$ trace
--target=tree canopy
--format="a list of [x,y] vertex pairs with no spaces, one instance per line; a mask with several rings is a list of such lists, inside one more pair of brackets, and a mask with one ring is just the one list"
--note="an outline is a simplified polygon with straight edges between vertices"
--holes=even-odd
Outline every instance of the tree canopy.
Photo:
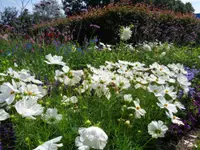
[[[143,3],[150,4],[161,9],[165,9],[172,10],[176,12],[186,13],[190,13],[194,12],[194,8],[193,8],[191,3],[189,2],[185,3],[185,4],[180,0],[129,0],[130,2],[134,4],[139,3]],[[70,15],[79,13],[82,12],[80,11],[89,7],[103,6],[108,4],[112,2],[116,3],[117,2],[124,1],[122,0],[62,0],[63,6],[64,12],[65,10],[66,15]]]

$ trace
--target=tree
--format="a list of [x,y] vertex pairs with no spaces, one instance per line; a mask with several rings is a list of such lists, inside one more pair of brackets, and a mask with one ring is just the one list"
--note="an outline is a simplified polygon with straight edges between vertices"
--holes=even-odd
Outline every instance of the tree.
[[87,11],[87,8],[90,7],[102,6],[107,5],[107,4],[117,2],[121,0],[62,0],[63,5],[63,9],[64,9],[66,15],[68,16],[76,14],[81,14],[79,13]]
[[57,18],[61,16],[60,6],[56,0],[43,0],[41,1],[37,4],[35,4],[33,9],[34,13],[36,16],[40,16],[43,22],[44,21],[48,21],[46,20]]
[[186,13],[190,13],[194,12],[194,8],[193,8],[191,3],[189,2],[185,4],[182,1],[178,0],[153,0],[152,2],[156,7],[168,9],[168,10],[172,10],[176,12]]
[[64,11],[66,16],[70,16],[74,14],[78,14],[82,12],[87,11],[87,1],[81,0],[62,0],[63,8]]
[[14,7],[6,7],[3,12],[0,12],[0,23],[4,25],[7,25],[14,26],[17,19],[18,12],[16,8]]
[[193,13],[195,11],[191,3],[189,2],[188,1],[185,5],[186,12]]
[[34,16],[31,14],[30,14],[28,9],[24,9],[21,13],[17,19],[16,28],[17,32],[24,33],[26,33],[31,26],[32,28],[32,26],[34,22]]

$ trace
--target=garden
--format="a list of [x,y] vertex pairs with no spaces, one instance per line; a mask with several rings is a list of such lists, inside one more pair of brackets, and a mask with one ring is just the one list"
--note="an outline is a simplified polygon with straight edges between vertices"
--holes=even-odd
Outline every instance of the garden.
[[200,32],[199,28],[200,22],[190,13],[181,13],[168,10],[162,10],[144,3],[132,4],[119,3],[115,5],[111,4],[97,9],[91,9],[87,13],[75,14],[67,18],[61,18],[50,21],[46,21],[26,28],[26,31],[22,31],[23,27],[13,27],[9,25],[2,25],[0,31],[0,150],[77,150],[90,150],[94,149],[103,150],[155,150],[176,149],[185,150],[200,149],[199,131],[200,119]]

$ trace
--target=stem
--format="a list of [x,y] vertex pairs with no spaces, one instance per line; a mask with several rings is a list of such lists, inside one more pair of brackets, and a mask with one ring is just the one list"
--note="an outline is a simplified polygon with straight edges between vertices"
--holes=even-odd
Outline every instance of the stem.
[[153,138],[150,138],[142,147],[142,149],[150,142]]

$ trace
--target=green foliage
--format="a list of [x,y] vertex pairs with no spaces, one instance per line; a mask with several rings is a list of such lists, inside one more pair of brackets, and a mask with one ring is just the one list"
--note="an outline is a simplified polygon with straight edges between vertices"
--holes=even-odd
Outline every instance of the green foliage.
[[[157,108],[155,104],[156,99],[153,94],[140,89],[136,90],[131,88],[127,91],[124,91],[118,95],[113,95],[110,101],[103,97],[99,98],[92,94],[88,93],[80,95],[76,93],[74,87],[63,88],[62,83],[57,86],[52,88],[52,93],[48,96],[37,102],[48,108],[57,108],[59,113],[62,114],[64,119],[58,123],[53,125],[49,125],[38,118],[35,120],[24,119],[18,114],[10,116],[15,128],[16,140],[16,150],[25,149],[32,149],[52,138],[62,135],[63,139],[62,142],[65,146],[60,150],[69,149],[67,150],[76,149],[74,142],[79,127],[86,127],[92,125],[97,125],[104,129],[109,137],[109,141],[105,149],[106,150],[138,150],[143,149],[142,146],[150,137],[147,132],[147,124],[153,119],[162,120],[165,113],[163,110]],[[155,47],[150,51],[145,51],[141,48],[136,48],[136,51],[131,51],[122,43],[118,45],[111,51],[106,50],[98,51],[92,45],[78,52],[79,47],[78,45],[76,51],[72,51],[73,44],[71,43],[58,47],[51,45],[40,47],[37,45],[33,45],[34,52],[25,47],[24,47],[17,42],[14,44],[10,44],[5,42],[1,42],[0,49],[4,50],[6,55],[0,54],[0,66],[0,71],[4,72],[9,66],[18,70],[24,69],[28,69],[35,74],[40,76],[40,80],[45,81],[44,77],[46,77],[50,83],[53,83],[55,71],[60,67],[50,66],[44,63],[45,56],[49,53],[64,56],[64,62],[73,69],[81,69],[86,68],[87,63],[97,67],[103,65],[105,61],[115,62],[121,60],[136,62],[138,61],[149,65],[155,62],[166,65],[170,63],[180,63],[186,66],[195,66],[200,69],[200,61],[198,57],[200,54],[200,48],[181,47],[174,46],[169,49],[167,43],[161,47]],[[145,117],[140,119],[133,118],[126,113],[128,112],[121,113],[121,106],[130,104],[123,102],[123,94],[128,94],[130,92],[134,99],[137,98],[141,99],[141,105],[146,109],[147,113]],[[66,105],[61,102],[63,94],[69,96],[75,95],[78,96],[79,101],[78,105],[70,104],[71,105]],[[131,124],[125,124],[123,119],[131,120]],[[19,67],[14,67],[13,61],[17,63]],[[15,112],[14,108],[12,108],[8,111]],[[12,50],[11,54],[7,54],[8,50]],[[164,52],[166,52],[165,57],[160,54]],[[155,144],[154,139],[150,144]],[[19,44],[16,50],[16,43]],[[89,119],[91,123],[87,124]],[[147,144],[147,149],[149,148]]]
[[[80,16],[76,16],[69,19],[62,19],[55,21],[51,23],[38,25],[33,31],[34,35],[36,35],[41,32],[44,32],[50,26],[57,28],[61,32],[66,31],[73,31],[73,39],[79,41],[79,44],[83,42],[85,38],[89,39],[93,35],[97,35],[100,40],[105,43],[111,43],[113,44],[119,42],[119,37],[118,39],[119,32],[118,32],[121,26],[128,26],[132,23],[134,26],[133,31],[133,35],[129,42],[134,43],[141,43],[145,41],[153,41],[157,40],[165,42],[166,40],[169,42],[177,43],[181,45],[186,44],[193,42],[198,42],[198,36],[199,32],[198,25],[199,27],[199,22],[195,17],[190,15],[186,15],[176,14],[169,11],[164,11],[155,9],[151,9],[144,5],[130,6],[110,6],[92,11],[84,15]],[[100,26],[100,29],[94,29],[89,26],[93,24]]]

